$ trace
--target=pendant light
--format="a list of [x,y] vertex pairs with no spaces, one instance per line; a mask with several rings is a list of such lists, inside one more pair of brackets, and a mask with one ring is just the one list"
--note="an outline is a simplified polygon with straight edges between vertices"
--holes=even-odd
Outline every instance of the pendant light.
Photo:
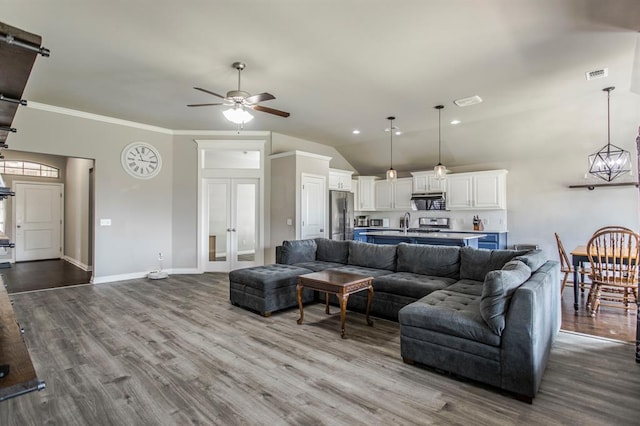
[[390,122],[389,128],[390,138],[390,168],[386,172],[386,181],[397,181],[397,171],[393,167],[392,163],[393,157],[393,136],[394,130],[393,121],[396,117],[391,116],[387,118]]
[[439,119],[438,128],[438,164],[434,167],[435,177],[438,179],[445,179],[447,171],[446,167],[442,164],[441,159],[441,110],[445,107],[442,105],[438,105],[433,108],[438,109],[438,121]]
[[607,144],[595,153],[589,156],[589,173],[602,179],[608,182],[612,181],[623,174],[631,172],[630,157],[630,153],[617,146],[611,144],[610,139],[610,94],[616,87],[608,87],[603,89],[607,94],[607,123],[608,127],[607,134]]

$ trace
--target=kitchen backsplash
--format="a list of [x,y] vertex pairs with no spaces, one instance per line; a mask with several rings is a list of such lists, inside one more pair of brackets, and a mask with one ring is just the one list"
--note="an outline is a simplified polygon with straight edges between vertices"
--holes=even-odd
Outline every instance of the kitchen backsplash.
[[[411,215],[410,227],[418,227],[418,218],[423,217],[446,217],[450,218],[450,225],[452,230],[468,231],[473,230],[473,217],[478,216],[483,222],[485,231],[490,231],[501,232],[508,231],[506,210],[450,211],[418,211],[408,210]],[[386,212],[356,212],[357,215],[362,214],[374,219],[390,218],[390,227],[395,228],[400,228],[400,220],[403,216],[405,212],[397,211],[390,211]]]

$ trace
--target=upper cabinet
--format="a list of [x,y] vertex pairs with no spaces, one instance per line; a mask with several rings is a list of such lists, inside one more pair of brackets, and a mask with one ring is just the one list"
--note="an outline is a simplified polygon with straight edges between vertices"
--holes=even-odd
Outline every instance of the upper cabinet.
[[353,172],[349,171],[334,169],[329,169],[329,190],[338,190],[351,191],[352,187],[352,176]]
[[375,210],[392,210],[397,209],[406,210],[411,209],[411,202],[412,186],[413,182],[412,178],[402,178],[392,182],[384,180],[376,181],[375,184]]
[[460,173],[448,175],[446,179],[447,205],[448,210],[501,210],[506,209],[506,170],[495,170],[489,171],[466,173]]
[[377,177],[373,176],[360,176],[357,180],[358,186],[357,190],[358,194],[358,203],[355,204],[355,210],[360,211],[375,211],[375,184]]
[[439,179],[435,177],[435,173],[432,171],[423,171],[419,172],[413,172],[411,173],[413,177],[412,182],[412,193],[425,193],[446,192],[446,179]]

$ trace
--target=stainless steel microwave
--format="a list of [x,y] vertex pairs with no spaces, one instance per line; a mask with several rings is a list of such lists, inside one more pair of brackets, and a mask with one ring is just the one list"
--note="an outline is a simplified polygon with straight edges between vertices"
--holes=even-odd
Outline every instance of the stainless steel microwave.
[[424,193],[420,194],[413,194],[411,200],[412,210],[446,210],[446,200],[445,193]]

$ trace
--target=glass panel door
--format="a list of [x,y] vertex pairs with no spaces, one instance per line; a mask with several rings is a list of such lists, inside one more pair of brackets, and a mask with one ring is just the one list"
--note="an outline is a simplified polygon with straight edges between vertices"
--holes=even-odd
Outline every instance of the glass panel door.
[[224,272],[244,267],[258,265],[262,260],[261,256],[257,256],[260,245],[259,237],[258,204],[259,179],[207,179],[207,191],[209,212],[208,231],[208,261],[206,270]]

